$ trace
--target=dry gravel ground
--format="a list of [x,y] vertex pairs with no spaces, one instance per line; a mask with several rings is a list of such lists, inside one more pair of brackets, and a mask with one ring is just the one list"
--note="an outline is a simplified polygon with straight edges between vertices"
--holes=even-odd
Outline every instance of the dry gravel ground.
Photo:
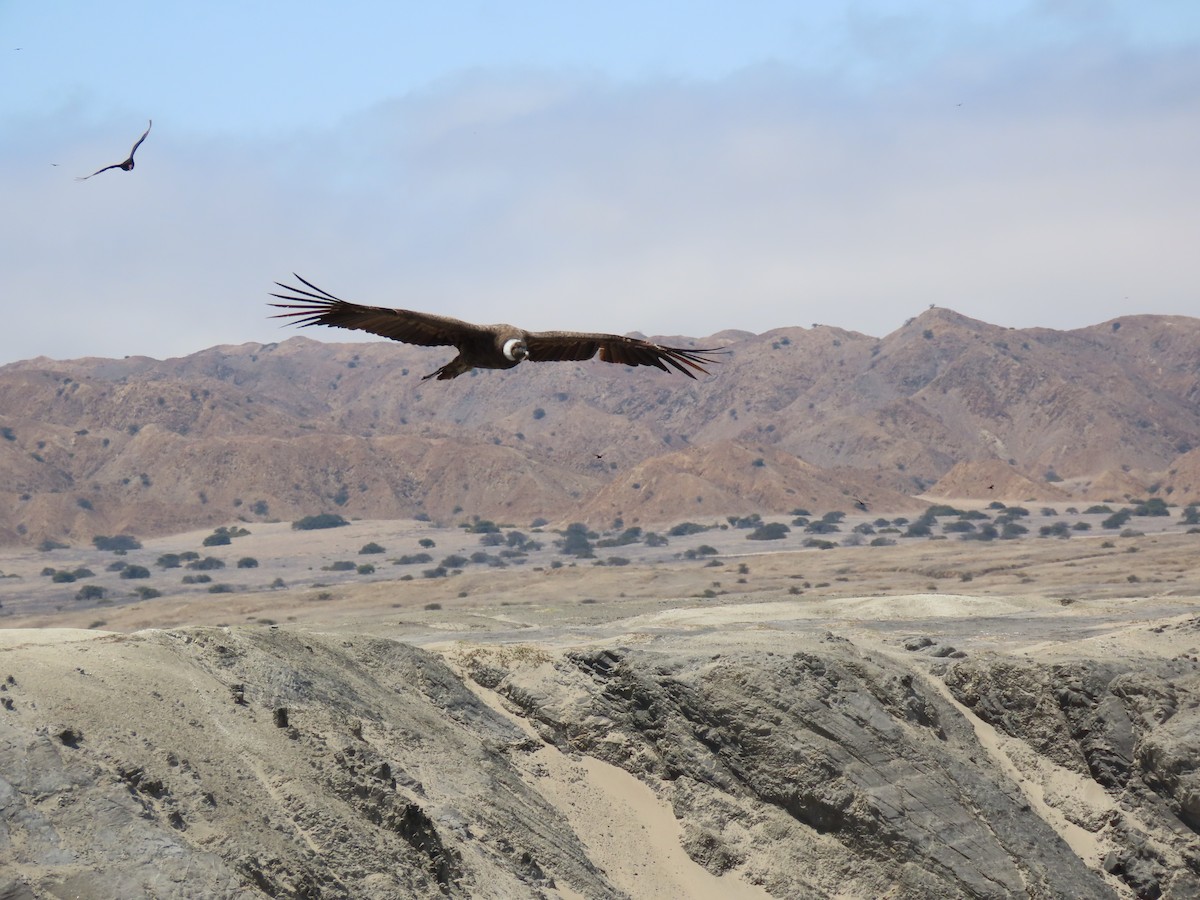
[[[205,531],[155,540],[126,557],[151,567],[160,554],[188,549],[261,564],[213,574],[245,591],[174,590],[182,570],[156,570],[148,583],[173,589],[157,599],[84,602],[38,574],[44,566],[102,568],[116,557],[87,550],[0,550],[0,636],[0,897],[821,897],[1194,896],[1200,893],[1200,536],[1160,521],[1143,535],[980,542],[922,540],[820,551],[746,539],[735,528],[673,540],[667,548],[616,547],[629,566],[572,565],[549,547],[506,569],[470,565],[451,577],[395,580],[412,569],[386,563],[432,535],[434,559],[479,549],[478,535],[412,523],[356,522],[346,528],[307,532],[261,525],[229,547],[200,548]],[[375,575],[322,571],[342,559],[377,563]],[[702,543],[716,547],[717,557],[675,558]],[[371,540],[387,547],[387,555],[358,556]]]

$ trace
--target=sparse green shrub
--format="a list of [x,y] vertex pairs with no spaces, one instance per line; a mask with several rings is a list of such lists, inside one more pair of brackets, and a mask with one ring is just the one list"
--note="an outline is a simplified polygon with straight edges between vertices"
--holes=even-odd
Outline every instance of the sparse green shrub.
[[642,528],[635,526],[625,529],[619,536],[612,538],[599,540],[596,545],[598,548],[607,547],[623,546],[635,543],[641,542],[643,538]]
[[323,513],[302,518],[293,522],[291,527],[295,530],[307,530],[324,529],[345,526],[351,524],[339,514]]
[[934,518],[954,516],[962,516],[962,511],[952,506],[944,504],[936,504],[927,508],[923,513],[922,518]]
[[976,531],[976,526],[971,522],[966,520],[961,519],[951,522],[949,522],[942,526],[944,532],[949,533],[962,533]]
[[336,561],[328,565],[322,567],[322,571],[350,571],[356,569],[356,563],[349,561]]
[[593,558],[594,556],[592,540],[598,536],[589,530],[585,524],[576,522],[569,525],[562,533],[562,539],[554,543],[564,554],[580,558]]
[[113,536],[96,535],[91,541],[98,550],[115,552],[141,549],[142,545],[134,536],[126,534],[121,534]]
[[996,539],[999,535],[999,531],[992,523],[984,523],[978,527],[977,531],[962,534],[960,539],[967,540],[971,540],[990,541]]
[[75,596],[76,600],[81,601],[102,599],[106,593],[105,589],[98,585],[91,584],[81,586]]
[[1103,528],[1111,530],[1122,528],[1131,516],[1129,509],[1122,509],[1106,518],[1101,524]]
[[815,534],[828,534],[840,532],[840,526],[834,522],[822,520],[812,521],[807,524],[804,529],[806,533]]
[[1137,502],[1132,512],[1134,516],[1170,516],[1170,511],[1165,501],[1158,497],[1154,497],[1147,501],[1141,502]]
[[151,574],[150,570],[144,566],[131,564],[121,570],[119,577],[125,579],[138,579],[149,578]]
[[209,556],[202,559],[196,559],[188,563],[186,568],[193,570],[207,571],[226,567],[225,563],[219,558]]
[[231,537],[226,533],[214,533],[205,537],[202,542],[203,547],[228,545],[231,544]]
[[1060,521],[1049,525],[1039,527],[1039,534],[1043,537],[1048,537],[1071,538],[1071,527],[1066,521]]
[[775,522],[763,524],[747,535],[747,540],[777,540],[785,538],[791,530],[789,526],[783,523]]
[[683,522],[673,526],[668,531],[668,535],[672,537],[680,537],[703,532],[710,530],[711,526],[706,526],[691,522]]
[[240,569],[254,568],[258,567],[259,563],[257,559],[252,557],[243,557],[236,562],[236,567]]
[[381,554],[386,552],[385,548],[377,543],[371,542],[366,544],[358,551],[360,555]]

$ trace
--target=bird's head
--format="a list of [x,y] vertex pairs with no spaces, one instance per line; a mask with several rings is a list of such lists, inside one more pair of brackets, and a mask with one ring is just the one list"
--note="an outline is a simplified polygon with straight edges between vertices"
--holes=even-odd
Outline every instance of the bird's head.
[[514,362],[518,363],[526,359],[528,355],[528,350],[524,340],[517,338],[512,338],[504,342],[503,349],[503,353],[506,358]]

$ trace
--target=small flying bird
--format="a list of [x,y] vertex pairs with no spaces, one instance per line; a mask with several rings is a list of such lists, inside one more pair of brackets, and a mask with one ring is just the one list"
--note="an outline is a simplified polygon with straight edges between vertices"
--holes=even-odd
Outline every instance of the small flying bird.
[[478,325],[445,316],[402,309],[364,306],[341,300],[295,274],[308,290],[276,282],[288,294],[272,293],[274,297],[288,302],[269,305],[291,311],[272,316],[278,318],[294,318],[300,327],[318,324],[373,333],[390,339],[423,346],[455,346],[459,354],[443,366],[421,379],[449,380],[477,368],[510,369],[526,359],[534,362],[587,360],[599,353],[601,361],[632,366],[650,365],[668,372],[673,368],[694,379],[693,370],[709,374],[703,366],[717,361],[706,356],[722,349],[684,349],[664,346],[648,341],[612,334],[563,331],[531,332],[506,324]]
[[102,172],[112,169],[120,169],[124,171],[131,171],[135,168],[134,155],[149,133],[152,126],[152,120],[148,120],[149,122],[148,127],[145,131],[132,147],[129,157],[124,161],[120,163],[110,165],[100,169],[88,176],[81,176],[76,178],[77,181],[86,180]]

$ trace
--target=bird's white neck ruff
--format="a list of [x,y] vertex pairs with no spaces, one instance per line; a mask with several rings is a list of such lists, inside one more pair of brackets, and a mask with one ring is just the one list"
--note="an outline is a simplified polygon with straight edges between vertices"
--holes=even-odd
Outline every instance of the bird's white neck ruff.
[[503,349],[503,354],[508,360],[516,362],[521,361],[515,354],[515,347],[523,342],[518,338],[512,338],[504,342]]

